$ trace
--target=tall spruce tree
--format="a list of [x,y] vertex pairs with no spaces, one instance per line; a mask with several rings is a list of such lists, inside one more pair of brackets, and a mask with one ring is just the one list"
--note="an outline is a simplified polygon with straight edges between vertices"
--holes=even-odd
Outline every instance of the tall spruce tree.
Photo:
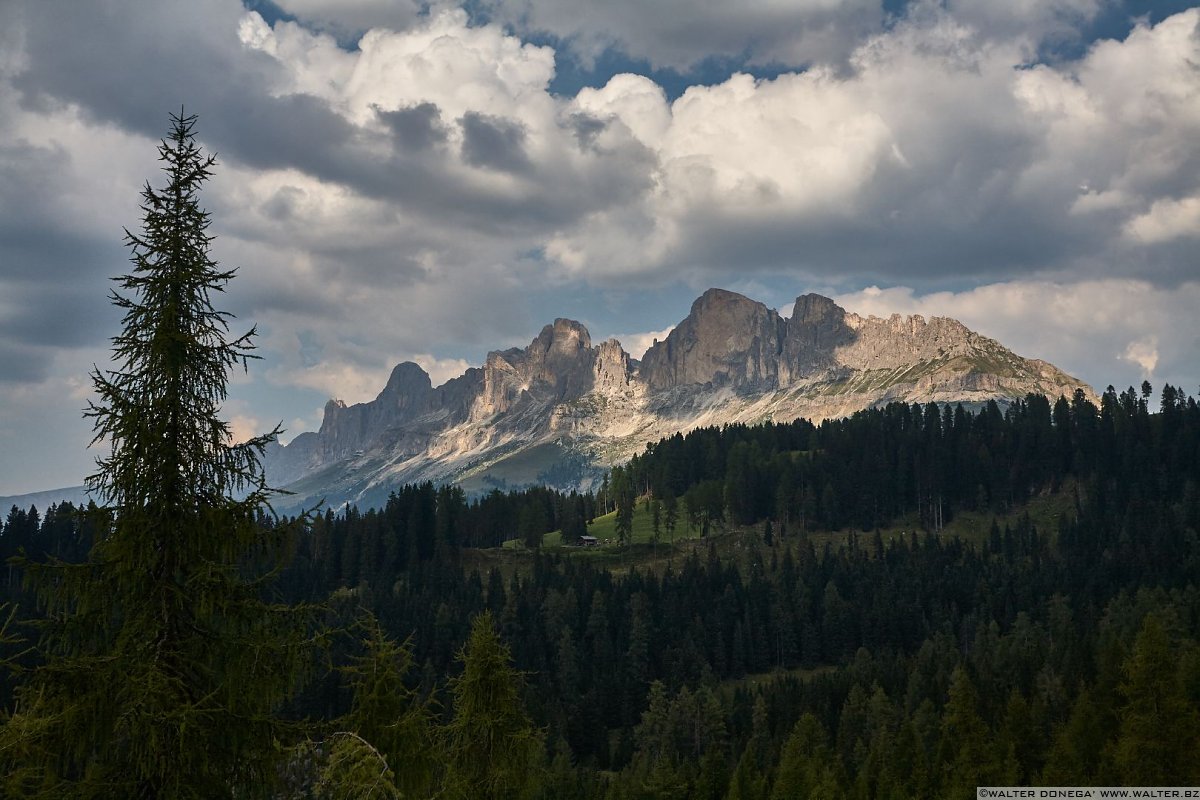
[[306,610],[264,601],[263,568],[279,556],[288,531],[262,522],[269,492],[259,458],[277,431],[232,445],[229,426],[219,417],[230,369],[252,358],[254,330],[234,339],[228,335],[229,314],[213,308],[212,293],[223,291],[235,271],[221,270],[211,256],[210,215],[199,206],[199,193],[216,163],[195,141],[195,118],[179,112],[158,149],[166,186],[143,189],[141,232],[125,232],[134,270],[121,278],[111,300],[124,312],[122,332],[113,339],[114,370],[92,373],[97,397],[84,414],[94,420],[95,440],[110,446],[87,485],[103,501],[90,554],[84,563],[21,563],[44,609],[39,648],[43,660],[18,691],[15,713],[0,734],[0,763],[7,795],[55,798],[206,798],[266,796],[275,777],[292,727],[276,713],[296,689],[311,659]]

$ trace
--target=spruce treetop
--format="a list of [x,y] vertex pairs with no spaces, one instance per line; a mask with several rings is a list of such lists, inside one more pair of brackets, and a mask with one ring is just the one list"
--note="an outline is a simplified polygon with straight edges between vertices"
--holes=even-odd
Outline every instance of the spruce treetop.
[[134,267],[111,297],[124,312],[122,331],[113,340],[114,369],[92,372],[98,397],[84,413],[94,420],[96,438],[112,446],[87,483],[106,505],[93,513],[97,534],[85,563],[14,558],[45,612],[36,653],[40,661],[17,691],[14,713],[0,732],[0,795],[56,799],[108,797],[184,800],[270,796],[289,742],[303,737],[306,726],[285,720],[279,712],[314,668],[316,638],[315,609],[264,601],[263,582],[276,569],[293,526],[263,523],[267,490],[259,456],[274,432],[234,445],[220,413],[230,369],[253,358],[253,330],[231,340],[227,315],[211,303],[235,272],[221,269],[211,255],[210,216],[199,206],[199,192],[216,163],[194,140],[195,117],[179,112],[159,149],[166,186],[143,189],[141,231],[125,233]]
[[195,115],[171,114],[171,132],[157,147],[167,185],[157,190],[147,183],[141,194],[142,226],[138,234],[125,229],[125,241],[131,252],[132,272],[116,279],[121,290],[112,292],[112,302],[124,311],[122,332],[112,339],[115,368],[105,373],[94,369],[92,376],[98,398],[84,413],[94,419],[95,442],[106,440],[112,453],[97,460],[99,470],[87,479],[89,488],[117,510],[158,508],[163,514],[177,514],[244,490],[266,491],[259,459],[263,448],[279,430],[230,446],[230,428],[217,414],[227,394],[227,372],[237,364],[245,368],[253,356],[255,329],[229,339],[229,313],[214,309],[212,293],[222,292],[236,270],[222,270],[211,255],[210,214],[199,205],[199,192],[211,176],[217,157],[204,154],[194,137]]

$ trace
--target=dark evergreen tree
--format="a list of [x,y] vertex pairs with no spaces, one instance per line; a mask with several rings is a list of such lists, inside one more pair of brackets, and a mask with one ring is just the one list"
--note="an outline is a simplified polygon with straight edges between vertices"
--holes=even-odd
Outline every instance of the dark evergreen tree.
[[615,530],[619,541],[623,544],[629,544],[632,538],[632,525],[635,499],[635,493],[629,470],[614,466],[612,473],[612,483],[609,491],[613,495],[616,511],[616,519]]
[[422,701],[405,682],[412,663],[410,644],[400,645],[388,638],[375,618],[368,614],[355,629],[362,634],[365,653],[341,668],[350,685],[352,699],[349,713],[333,723],[334,730],[325,740],[323,750],[326,755],[318,784],[319,790],[332,799],[352,798],[426,797],[433,795],[443,755],[439,750],[433,716],[427,700]]
[[43,660],[19,690],[14,714],[0,735],[0,752],[8,795],[54,798],[209,798],[258,796],[268,792],[293,729],[278,714],[310,663],[305,615],[294,608],[264,603],[259,580],[246,579],[244,571],[275,556],[287,530],[260,522],[268,491],[258,457],[276,432],[232,445],[229,426],[218,417],[230,369],[252,358],[254,330],[230,341],[226,314],[213,308],[211,294],[223,290],[235,272],[220,269],[210,254],[209,214],[200,208],[198,194],[216,163],[194,141],[195,117],[179,113],[159,150],[167,185],[142,191],[142,232],[126,234],[134,269],[118,280],[124,294],[113,292],[113,302],[124,311],[123,331],[113,339],[115,370],[92,373],[98,398],[84,413],[95,421],[96,440],[111,446],[87,485],[106,504],[96,512],[97,538],[85,563],[19,561],[46,611],[38,650]]
[[446,796],[466,800],[518,800],[532,796],[538,787],[542,756],[542,737],[528,717],[521,699],[523,679],[513,666],[509,648],[500,641],[491,613],[485,612],[474,619],[469,639],[458,656],[463,668],[462,674],[452,680],[453,716],[446,733],[449,758]]

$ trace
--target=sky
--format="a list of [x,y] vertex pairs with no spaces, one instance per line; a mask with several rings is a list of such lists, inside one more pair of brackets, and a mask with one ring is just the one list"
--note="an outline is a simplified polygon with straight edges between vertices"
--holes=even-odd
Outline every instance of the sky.
[[82,418],[93,364],[104,369],[120,317],[107,300],[112,278],[129,269],[122,229],[137,230],[139,189],[162,183],[154,148],[180,107],[198,115],[197,138],[220,162],[201,199],[213,216],[214,256],[239,272],[218,304],[236,315],[235,327],[258,326],[259,360],[233,378],[224,412],[240,437],[283,423],[289,437],[318,427],[326,399],[372,400],[396,362],[414,360],[440,384],[499,349],[525,345],[556,316],[582,320],[596,342],[615,335],[635,357],[686,315],[693,299],[712,285],[740,292],[788,313],[797,294],[821,291],[856,313],[950,315],[1026,356],[1044,358],[1097,387],[1171,383],[1195,394],[1200,378],[1200,7],[1170,0],[745,0],[470,0],[464,5],[396,0],[103,0],[3,0],[0,4],[0,496],[79,484],[94,466],[90,423]]

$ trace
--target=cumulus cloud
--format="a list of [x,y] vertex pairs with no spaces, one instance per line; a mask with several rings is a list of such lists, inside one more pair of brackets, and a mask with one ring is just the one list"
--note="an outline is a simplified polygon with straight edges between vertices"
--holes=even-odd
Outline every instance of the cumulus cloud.
[[493,0],[485,5],[497,19],[524,31],[548,33],[560,38],[573,56],[587,64],[610,48],[660,67],[687,69],[706,59],[746,56],[756,63],[804,64],[844,58],[857,39],[880,28],[885,17],[879,0],[850,0],[843,2],[804,0],[783,4],[769,0],[751,0],[733,5],[712,0],[662,0],[651,5],[635,0],[611,0],[602,4],[580,0]]
[[916,0],[904,4],[899,11],[878,0],[801,0],[784,4],[770,0],[749,0],[735,4],[704,0],[657,0],[649,4],[636,0],[610,0],[601,4],[582,0],[491,0],[483,5],[497,19],[519,31],[557,36],[570,57],[587,64],[610,49],[659,67],[685,71],[712,59],[744,59],[751,64],[809,65],[815,63],[843,64],[866,37],[882,32],[897,14],[911,16],[945,10],[975,27],[985,29],[995,36],[1019,40],[1030,54],[1046,44],[1074,43],[1082,27],[1112,3],[1105,0],[1011,0],[1001,3],[984,0]]
[[634,359],[641,359],[650,347],[658,341],[665,340],[674,327],[669,327],[662,330],[627,334],[616,334],[612,337],[622,344],[623,349]]
[[430,376],[432,385],[436,387],[442,385],[447,381],[460,376],[470,367],[475,366],[460,358],[440,358],[427,353],[410,354],[406,360],[413,361],[422,367]]
[[245,442],[254,437],[267,432],[258,418],[252,415],[235,413],[227,417],[230,433],[230,442],[235,444]]
[[1140,367],[1144,377],[1148,378],[1154,374],[1159,359],[1157,343],[1157,337],[1151,336],[1130,343],[1122,357]]
[[604,211],[552,239],[547,253],[573,273],[626,275],[633,260],[649,271],[671,268],[726,273],[734,263],[745,269],[803,270],[811,276],[903,274],[931,278],[951,271],[974,278],[1087,268],[1117,275],[1139,262],[1153,280],[1181,280],[1191,267],[1176,256],[1147,261],[1135,248],[1193,230],[1191,200],[1200,184],[1200,153],[1192,144],[1200,133],[1198,9],[1190,10],[1151,26],[1139,25],[1125,41],[1101,41],[1079,63],[1023,67],[1028,50],[1020,40],[991,39],[948,12],[926,10],[866,42],[854,53],[849,75],[824,67],[761,81],[739,74],[716,86],[692,86],[669,107],[639,80],[618,76],[600,91],[582,91],[574,103],[582,109],[619,120],[658,156],[654,187],[637,206]]
[[381,27],[396,30],[402,30],[415,23],[421,10],[421,4],[410,0],[275,0],[275,4],[284,11],[320,30],[325,30],[342,38],[354,38],[368,30]]
[[1200,346],[1200,320],[1190,310],[1200,306],[1200,282],[1189,281],[1168,289],[1137,279],[1105,279],[1063,283],[1035,280],[1018,280],[984,285],[967,290],[921,293],[909,287],[868,288],[834,296],[847,309],[865,315],[885,316],[897,313],[955,317],[974,329],[1003,343],[1022,356],[1047,360],[1102,391],[1109,383],[1119,388],[1139,383],[1154,374],[1190,392],[1200,385],[1200,367],[1193,356]]
[[[54,3],[0,3],[0,381],[0,403],[58,380],[117,328],[105,298],[108,278],[127,269],[120,228],[136,226],[138,189],[157,174],[153,146],[179,102],[200,114],[200,139],[222,162],[203,199],[213,214],[217,258],[241,270],[227,302],[242,321],[261,323],[262,370],[236,387],[247,417],[306,419],[324,395],[369,400],[398,360],[417,359],[441,382],[497,345],[527,343],[553,301],[599,290],[615,298],[599,323],[609,330],[642,330],[668,321],[636,319],[622,297],[687,288],[825,285],[848,295],[870,283],[914,289],[882,289],[879,301],[961,315],[1024,353],[1059,359],[1091,380],[1138,375],[1146,360],[1130,343],[1157,341],[1156,375],[1194,372],[1184,353],[1196,343],[1182,299],[1194,300],[1194,244],[1200,224],[1199,10],[1193,9],[1092,46],[1076,61],[1037,63],[1039,44],[1070,33],[1097,11],[1094,1],[913,3],[886,24],[879,2],[672,6],[635,3],[520,2],[489,5],[492,23],[445,4],[286,0],[276,5],[293,18],[269,23],[237,0],[201,0],[181,5],[128,0],[82,5],[63,16]],[[711,85],[693,85],[674,100],[648,77],[622,73],[569,97],[550,91],[562,58],[593,56],[609,46],[659,65],[685,67],[710,57],[773,66],[766,81],[739,73]],[[1046,337],[1031,337],[1037,302],[1052,303]],[[530,31],[549,32],[558,49],[528,41]],[[651,332],[624,342],[636,356]],[[945,295],[937,288],[984,285]]]
[[1177,200],[1171,199],[1155,200],[1148,211],[1129,219],[1124,228],[1125,235],[1140,242],[1153,243],[1167,242],[1182,237],[1200,237],[1200,195]]

